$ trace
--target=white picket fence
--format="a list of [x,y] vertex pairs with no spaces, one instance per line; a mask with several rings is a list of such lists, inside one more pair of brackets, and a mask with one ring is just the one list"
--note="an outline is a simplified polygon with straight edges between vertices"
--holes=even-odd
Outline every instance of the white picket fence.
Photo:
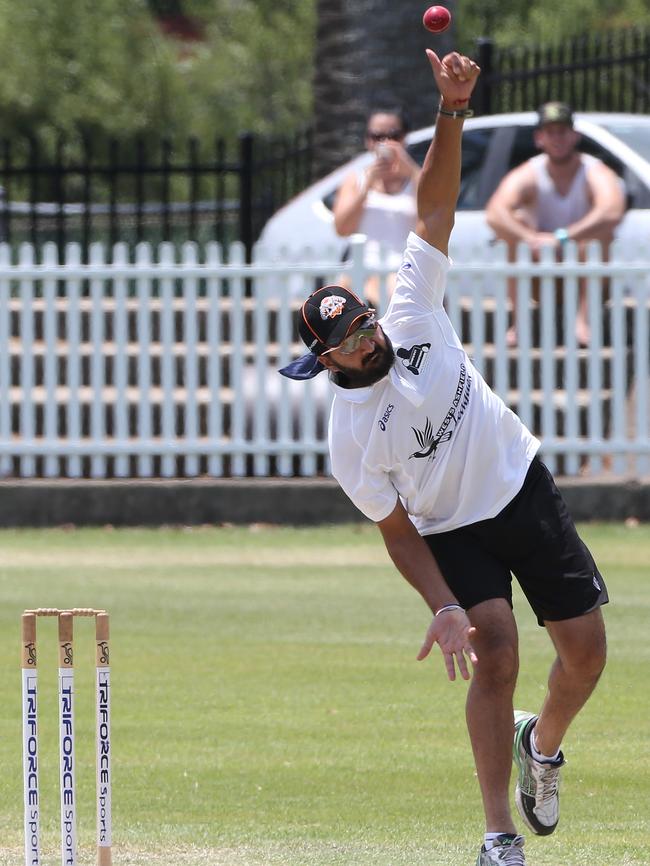
[[[134,477],[311,476],[328,472],[326,429],[330,395],[325,374],[307,382],[290,382],[276,370],[304,350],[294,331],[299,300],[315,285],[335,281],[343,267],[331,252],[293,254],[257,250],[253,264],[246,266],[241,245],[231,246],[224,265],[219,245],[186,245],[178,252],[165,243],[155,250],[141,244],[130,259],[126,246],[92,246],[88,264],[82,264],[79,246],[69,245],[62,265],[53,246],[45,247],[40,262],[29,245],[22,246],[15,261],[7,245],[0,245],[0,474],[4,477]],[[560,265],[548,258],[534,265],[523,248],[518,263],[507,264],[502,248],[459,256],[449,276],[447,309],[474,362],[495,389],[542,439],[545,458],[556,472],[575,475],[590,461],[590,472],[608,471],[622,478],[650,473],[650,249],[612,253],[611,262],[601,262],[595,247],[585,265],[571,260]],[[592,340],[588,349],[577,347],[573,331],[579,277],[588,279]],[[519,336],[517,348],[507,348],[507,276],[518,276]],[[364,284],[363,238],[354,238],[351,271],[355,286]],[[564,283],[563,342],[557,341],[555,280],[560,275]],[[533,277],[542,277],[539,305],[531,300]]]

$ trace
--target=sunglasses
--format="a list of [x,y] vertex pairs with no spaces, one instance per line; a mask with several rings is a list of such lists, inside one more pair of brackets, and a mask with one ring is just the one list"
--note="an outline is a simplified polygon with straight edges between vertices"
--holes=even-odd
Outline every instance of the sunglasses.
[[387,140],[398,141],[403,139],[405,134],[402,130],[390,130],[386,132],[377,132],[367,131],[366,135],[369,140],[376,142]]
[[358,349],[363,338],[371,338],[376,332],[378,325],[377,319],[373,316],[365,320],[361,327],[344,339],[338,346],[328,349],[320,354],[324,355],[334,351],[338,351],[344,355],[348,355],[352,354]]

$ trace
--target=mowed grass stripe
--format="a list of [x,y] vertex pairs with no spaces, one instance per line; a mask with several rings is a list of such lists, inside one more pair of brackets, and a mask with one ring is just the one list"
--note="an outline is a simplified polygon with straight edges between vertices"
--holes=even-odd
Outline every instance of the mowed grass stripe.
[[[106,606],[112,614],[113,673],[115,864],[287,864],[401,864],[443,866],[474,863],[483,823],[464,721],[465,683],[448,684],[438,654],[421,664],[414,659],[429,618],[423,603],[394,571],[375,528],[362,525],[297,530],[269,527],[138,530],[21,531],[0,533],[0,682],[4,699],[0,725],[0,864],[21,863],[22,803],[20,754],[19,615],[26,606]],[[647,720],[650,653],[646,629],[650,604],[650,528],[590,525],[582,530],[606,577],[613,601],[606,609],[611,659],[597,693],[571,731],[566,746],[569,759],[564,778],[562,825],[550,839],[526,838],[531,866],[646,866],[650,861],[650,822],[642,803],[650,801],[650,775],[642,770],[650,739]],[[77,753],[82,852],[93,862],[92,640],[82,622],[77,629]],[[51,862],[56,862],[58,809],[55,706],[56,670],[54,630],[43,627],[40,651],[44,831]],[[523,647],[517,705],[535,709],[541,701],[552,649],[517,590],[514,596]]]

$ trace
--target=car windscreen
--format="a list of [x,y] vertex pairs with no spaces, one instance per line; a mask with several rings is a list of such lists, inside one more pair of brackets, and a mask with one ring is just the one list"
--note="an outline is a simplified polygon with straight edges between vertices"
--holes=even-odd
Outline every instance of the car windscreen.
[[650,122],[646,123],[628,123],[624,121],[609,121],[601,125],[611,133],[619,138],[629,147],[650,162]]
[[[495,130],[490,128],[481,128],[464,131],[462,139],[462,157],[461,182],[456,210],[476,210],[483,206],[484,202],[481,196],[481,181],[489,150],[489,145]],[[409,145],[408,149],[410,154],[415,161],[422,165],[430,143],[429,139]]]

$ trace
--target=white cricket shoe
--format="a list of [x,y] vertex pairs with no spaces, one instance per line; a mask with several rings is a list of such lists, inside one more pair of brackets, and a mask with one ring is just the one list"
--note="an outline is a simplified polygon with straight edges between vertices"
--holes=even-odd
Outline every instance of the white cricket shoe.
[[549,835],[554,831],[559,820],[559,771],[566,761],[561,751],[556,762],[542,763],[534,760],[530,753],[530,735],[537,719],[536,715],[520,711],[515,711],[515,731],[513,749],[513,758],[518,771],[518,778],[515,791],[515,800],[519,813],[530,830],[539,835]]

